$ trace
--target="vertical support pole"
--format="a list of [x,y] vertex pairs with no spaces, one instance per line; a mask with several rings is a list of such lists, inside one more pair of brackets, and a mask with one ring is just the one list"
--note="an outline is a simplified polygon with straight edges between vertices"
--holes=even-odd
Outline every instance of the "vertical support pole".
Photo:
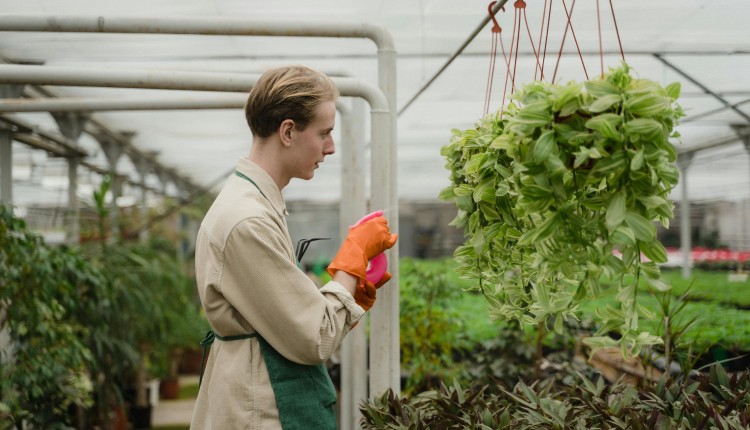
[[[13,197],[12,172],[12,132],[7,129],[0,129],[0,204],[5,205],[12,211]],[[7,362],[13,362],[14,358],[14,351],[9,331],[6,327],[0,330],[0,364]],[[22,92],[24,86],[18,85],[0,85],[0,97],[18,97]],[[5,306],[0,306],[0,317],[4,318],[6,310]]]
[[0,130],[0,202],[4,205],[12,206],[13,202],[12,189],[12,145],[11,130]]
[[119,210],[117,204],[117,199],[120,195],[121,191],[121,184],[122,180],[117,173],[117,163],[124,150],[123,145],[108,136],[100,136],[97,138],[109,163],[109,169],[112,181],[110,190],[112,198],[110,209],[111,235],[111,240],[115,241],[120,239],[119,216]]
[[[68,169],[68,207],[66,213],[66,242],[70,245],[78,244],[80,240],[80,211],[77,197],[78,181],[78,167],[80,160],[77,155],[73,154],[67,157]],[[77,142],[82,132],[89,117],[82,115],[71,112],[67,113],[52,114],[62,134],[77,145]]]
[[[399,315],[399,243],[386,253],[392,278],[388,285],[378,292],[378,299],[371,312],[370,329],[370,397],[380,395],[390,388],[396,393],[400,393],[400,338]],[[378,48],[379,86],[385,95],[388,102],[390,112],[384,120],[385,124],[376,124],[380,117],[373,111],[371,128],[375,131],[380,127],[390,132],[383,145],[376,141],[374,133],[371,151],[371,194],[372,209],[383,209],[392,231],[399,232],[399,218],[397,184],[396,121],[397,116],[396,97],[396,50],[389,48]]]
[[[750,234],[748,231],[748,210],[748,204],[750,204],[750,195],[743,200],[743,210],[741,218],[742,222],[742,244],[740,250],[743,251],[750,249]],[[749,166],[748,171],[750,173],[750,135],[746,135],[743,138],[743,144],[748,155]],[[744,270],[742,266],[743,262],[738,262],[740,271]],[[745,126],[742,131],[747,131],[750,127]],[[748,189],[750,191],[750,185]]]
[[[0,130],[0,203],[12,207],[13,202],[12,189],[12,131],[7,130]],[[23,92],[24,85],[0,85],[0,98],[18,98]]]
[[[148,214],[147,197],[146,179],[150,170],[150,164],[148,159],[142,157],[133,161],[140,178],[141,186],[140,219],[140,224],[138,225],[144,226],[147,221]],[[147,228],[142,228],[139,233],[139,240],[144,241],[148,240],[149,232]]]
[[72,156],[67,159],[68,167],[68,214],[66,222],[68,227],[66,231],[66,243],[69,245],[77,245],[80,241],[80,209],[78,203],[77,193],[78,187],[78,173],[79,157]]
[[[342,168],[341,196],[342,201],[339,208],[340,226],[340,236],[343,240],[348,232],[347,226],[352,225],[366,213],[365,183],[366,171],[364,150],[365,146],[365,101],[359,98],[352,98],[352,107],[349,111],[342,107],[338,107],[342,117],[342,142],[338,145],[340,149]],[[366,316],[349,334],[342,343],[341,376],[340,426],[342,430],[353,430],[357,428],[361,415],[358,406],[358,402],[367,398],[367,359]]]
[[692,265],[691,252],[692,247],[691,240],[690,206],[688,195],[687,178],[688,170],[693,158],[693,153],[687,153],[678,155],[678,164],[680,171],[681,199],[680,212],[680,239],[682,258],[682,269],[681,271],[683,279],[689,279],[691,276]]
[[[0,204],[8,206],[12,212],[12,140],[11,131],[3,128],[0,132]],[[13,349],[10,334],[6,327],[0,330],[0,365],[6,361],[13,362]],[[5,317],[6,308],[3,304],[0,308],[0,317]]]

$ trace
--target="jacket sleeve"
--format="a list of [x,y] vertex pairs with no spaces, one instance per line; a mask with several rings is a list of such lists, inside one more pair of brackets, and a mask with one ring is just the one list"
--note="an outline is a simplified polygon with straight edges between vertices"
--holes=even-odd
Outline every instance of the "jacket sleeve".
[[228,237],[224,249],[224,265],[223,276],[220,282],[220,291],[238,313],[281,354],[290,360],[302,364],[318,364],[328,359],[339,346],[345,335],[364,313],[363,309],[356,304],[351,294],[340,284],[332,281],[319,290],[312,280],[292,261],[288,252],[287,239],[279,227],[273,221],[261,218],[250,218],[239,223]]

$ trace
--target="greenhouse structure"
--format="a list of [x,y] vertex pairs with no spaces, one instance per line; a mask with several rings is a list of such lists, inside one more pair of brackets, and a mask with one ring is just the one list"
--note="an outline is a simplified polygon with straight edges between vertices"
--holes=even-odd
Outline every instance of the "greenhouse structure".
[[750,43],[750,5],[745,2],[560,0],[372,2],[331,0],[283,3],[221,0],[98,1],[0,0],[0,428],[190,428],[209,350],[200,340],[215,323],[208,320],[196,287],[196,244],[201,221],[254,142],[243,111],[249,94],[267,70],[303,64],[329,76],[339,92],[332,136],[335,146],[309,180],[293,179],[281,192],[289,238],[298,247],[296,266],[320,288],[332,279],[326,268],[361,217],[379,209],[400,240],[385,252],[390,280],[377,290],[377,300],[323,364],[336,391],[335,428],[750,428]]

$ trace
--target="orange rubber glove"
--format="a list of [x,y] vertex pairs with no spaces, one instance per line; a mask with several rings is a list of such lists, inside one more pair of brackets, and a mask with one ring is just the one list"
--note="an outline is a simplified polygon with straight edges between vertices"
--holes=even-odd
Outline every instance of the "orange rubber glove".
[[394,246],[398,238],[398,234],[391,234],[385,218],[380,216],[351,228],[343,244],[327,269],[328,273],[332,276],[340,269],[360,279],[360,282],[366,279],[366,273],[368,261],[377,255]]
[[354,295],[355,302],[367,312],[375,303],[377,290],[391,279],[391,275],[389,272],[385,272],[381,280],[374,284],[366,280],[360,283],[356,288]]

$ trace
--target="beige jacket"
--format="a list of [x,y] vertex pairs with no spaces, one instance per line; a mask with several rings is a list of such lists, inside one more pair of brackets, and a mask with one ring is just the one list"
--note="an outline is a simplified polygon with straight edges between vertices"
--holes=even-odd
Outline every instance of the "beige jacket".
[[[247,159],[240,159],[237,170],[254,181],[258,187],[236,175],[231,176],[203,220],[197,238],[195,261],[198,291],[209,322],[216,333],[222,336],[239,335],[256,331],[280,353],[292,361],[304,364],[318,364],[326,361],[339,346],[345,335],[365,312],[340,283],[330,282],[318,289],[310,278],[296,266],[294,250],[285,220],[286,208],[278,187],[265,171]],[[278,411],[269,378],[257,338],[232,341],[215,341],[210,351],[190,428],[221,430],[244,429],[280,429]]]

